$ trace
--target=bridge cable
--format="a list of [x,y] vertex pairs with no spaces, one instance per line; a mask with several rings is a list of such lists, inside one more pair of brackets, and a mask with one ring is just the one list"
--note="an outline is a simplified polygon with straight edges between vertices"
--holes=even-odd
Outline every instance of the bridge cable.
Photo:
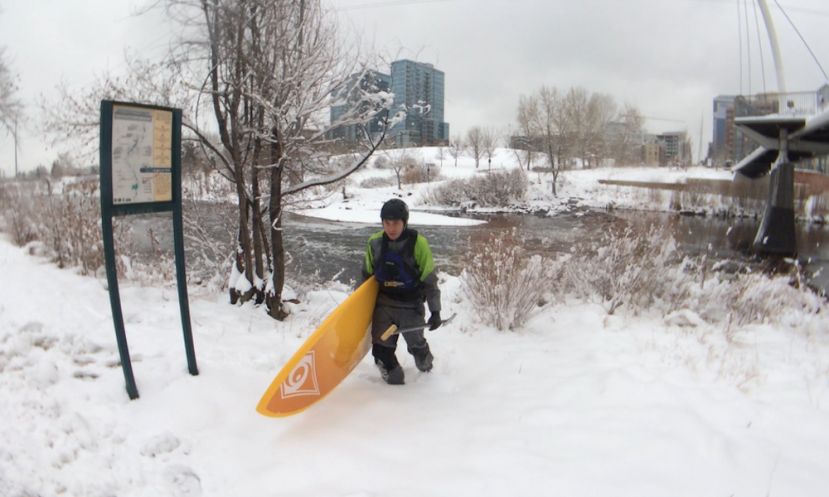
[[782,7],[777,0],[774,0],[776,5],[787,20],[803,43],[815,62],[822,73],[824,77],[826,82],[829,82],[829,77],[825,71],[814,53],[804,38],[791,19]]
[[743,60],[742,39],[742,29],[741,6],[741,0],[736,0],[737,6],[738,34],[738,45],[739,55],[738,59],[739,73],[739,94],[742,95],[743,93],[743,69],[742,64]]
[[757,13],[757,6],[756,2],[752,2],[754,13],[755,24],[755,28],[757,33],[758,43],[758,47],[760,54],[761,75],[762,81],[763,93],[766,94],[767,92],[765,75],[764,58],[760,29],[758,16]]
[[745,19],[746,54],[747,68],[747,94],[750,100],[752,95],[751,84],[752,74],[751,69],[750,30],[750,26],[748,14],[748,0],[743,0],[744,5],[743,12]]

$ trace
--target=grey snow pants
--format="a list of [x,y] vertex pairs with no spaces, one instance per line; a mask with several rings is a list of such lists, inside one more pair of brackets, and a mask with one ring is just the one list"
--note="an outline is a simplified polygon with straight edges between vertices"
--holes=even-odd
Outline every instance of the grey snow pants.
[[[372,343],[395,350],[399,335],[395,334],[389,337],[386,341],[382,341],[380,337],[388,328],[391,324],[395,324],[400,328],[423,325],[425,321],[425,311],[423,303],[413,305],[417,307],[399,307],[386,305],[378,302],[373,313],[372,328]],[[407,344],[408,351],[413,354],[413,349],[419,349],[429,346],[424,336],[424,330],[419,330],[402,334]]]

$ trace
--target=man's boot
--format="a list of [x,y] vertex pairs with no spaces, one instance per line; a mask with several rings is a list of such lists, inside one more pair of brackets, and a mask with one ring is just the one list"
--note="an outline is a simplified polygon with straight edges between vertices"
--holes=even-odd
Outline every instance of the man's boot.
[[400,385],[404,384],[404,372],[397,359],[394,350],[390,348],[375,344],[372,351],[375,361],[375,363],[379,370],[384,381],[393,385]]
[[424,347],[414,348],[410,348],[409,351],[414,357],[416,366],[421,372],[430,372],[433,366],[433,356],[430,351],[429,345],[427,343]]

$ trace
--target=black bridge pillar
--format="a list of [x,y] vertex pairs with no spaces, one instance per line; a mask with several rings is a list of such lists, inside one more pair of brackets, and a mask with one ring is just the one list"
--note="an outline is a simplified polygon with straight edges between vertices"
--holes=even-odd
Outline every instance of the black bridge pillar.
[[767,254],[785,256],[795,256],[797,252],[795,233],[794,198],[794,164],[788,161],[788,138],[786,129],[780,129],[780,150],[778,158],[770,171],[768,199],[763,218],[754,240],[753,247],[756,252]]

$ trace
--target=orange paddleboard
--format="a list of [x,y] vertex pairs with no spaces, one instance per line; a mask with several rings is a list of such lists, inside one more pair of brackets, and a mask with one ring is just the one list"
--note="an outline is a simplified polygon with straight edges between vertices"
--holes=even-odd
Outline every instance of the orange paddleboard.
[[365,282],[330,314],[283,367],[272,382],[257,406],[257,411],[264,416],[282,417],[299,413],[321,399],[330,392],[351,372],[367,353],[371,345],[369,328],[378,291],[378,282],[372,277]]

